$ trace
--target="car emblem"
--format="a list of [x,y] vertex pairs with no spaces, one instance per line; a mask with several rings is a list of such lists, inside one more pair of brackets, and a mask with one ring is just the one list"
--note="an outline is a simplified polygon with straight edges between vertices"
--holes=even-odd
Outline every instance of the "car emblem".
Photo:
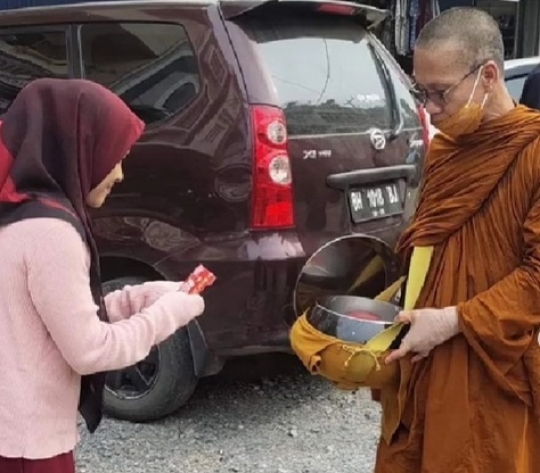
[[375,150],[380,151],[386,148],[386,139],[385,135],[383,131],[378,129],[374,129],[370,131],[370,140],[372,145]]

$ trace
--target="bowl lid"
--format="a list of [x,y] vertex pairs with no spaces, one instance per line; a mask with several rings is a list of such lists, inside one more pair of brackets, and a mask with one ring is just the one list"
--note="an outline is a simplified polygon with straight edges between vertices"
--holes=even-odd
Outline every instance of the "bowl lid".
[[327,296],[340,295],[345,296],[350,295],[373,298],[399,277],[400,271],[398,260],[389,246],[380,239],[366,235],[350,235],[330,241],[317,250],[307,261],[301,270],[297,280],[294,292],[294,308],[297,318],[314,306],[316,301]]

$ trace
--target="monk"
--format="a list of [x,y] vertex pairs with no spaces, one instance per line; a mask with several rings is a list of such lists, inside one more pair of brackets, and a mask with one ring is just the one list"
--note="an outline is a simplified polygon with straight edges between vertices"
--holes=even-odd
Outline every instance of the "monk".
[[412,310],[401,312],[398,319],[411,327],[400,347],[388,356],[384,362],[399,364],[402,379],[393,393],[398,412],[389,416],[383,404],[383,432],[390,433],[381,439],[377,453],[375,473],[540,473],[540,113],[514,103],[505,86],[503,70],[504,48],[498,25],[488,13],[472,8],[454,8],[446,11],[426,25],[418,39],[414,56],[415,93],[425,106],[440,133],[434,139],[427,156],[417,213],[398,243],[397,251],[407,263],[418,249],[428,250],[430,257],[426,277]]

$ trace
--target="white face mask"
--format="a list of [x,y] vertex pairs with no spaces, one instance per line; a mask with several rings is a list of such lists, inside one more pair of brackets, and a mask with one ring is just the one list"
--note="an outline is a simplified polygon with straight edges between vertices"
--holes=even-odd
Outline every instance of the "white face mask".
[[[469,107],[472,101],[481,77],[481,75],[483,68],[480,68],[478,72],[470,95],[465,107]],[[488,98],[488,93],[485,93],[482,102],[480,106],[483,109]]]

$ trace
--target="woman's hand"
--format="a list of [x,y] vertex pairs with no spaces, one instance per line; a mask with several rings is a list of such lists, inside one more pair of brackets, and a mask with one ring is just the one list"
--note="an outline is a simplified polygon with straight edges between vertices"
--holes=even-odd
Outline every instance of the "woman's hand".
[[123,288],[112,292],[108,294],[104,298],[109,320],[113,323],[126,319],[152,305],[164,295],[170,292],[178,291],[182,283],[178,282],[164,281],[154,281],[132,286],[126,286]]
[[400,359],[409,353],[415,353],[411,361],[416,362],[423,358],[427,357],[431,350],[459,333],[458,315],[456,307],[448,307],[443,309],[431,309],[431,308],[408,311],[403,311],[396,317],[396,321],[405,324],[410,324],[410,328],[407,334],[403,339],[399,348],[387,356],[385,361],[387,364]]
[[150,306],[157,301],[160,297],[169,292],[176,291],[180,289],[182,282],[164,281],[158,280],[160,281],[153,281],[144,283],[134,287],[134,288],[143,302],[138,311]]

